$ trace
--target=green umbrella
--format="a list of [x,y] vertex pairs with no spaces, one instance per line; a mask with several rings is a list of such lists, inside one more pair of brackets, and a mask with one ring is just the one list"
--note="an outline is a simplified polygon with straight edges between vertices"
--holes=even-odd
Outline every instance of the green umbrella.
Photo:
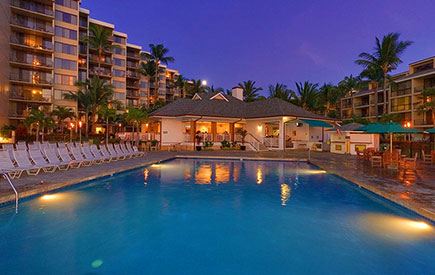
[[397,123],[393,122],[388,122],[390,123],[383,124],[379,123],[378,125],[374,125],[369,129],[365,131],[365,133],[370,134],[390,134],[390,152],[392,152],[392,148],[393,134],[407,134],[422,133],[424,132],[416,129],[409,128],[405,128],[401,125]]
[[366,125],[363,126],[355,129],[355,131],[367,131],[377,127],[380,125],[384,125],[378,122],[374,122],[376,123],[373,123]]
[[435,128],[430,129],[424,131],[431,134],[435,134]]

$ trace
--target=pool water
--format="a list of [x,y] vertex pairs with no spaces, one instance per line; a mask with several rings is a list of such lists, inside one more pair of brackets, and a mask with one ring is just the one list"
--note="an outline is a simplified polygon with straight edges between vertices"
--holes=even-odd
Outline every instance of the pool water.
[[433,225],[413,213],[375,196],[337,177],[330,175],[307,163],[184,159],[176,159],[167,162],[101,179],[20,202],[19,213],[14,214],[14,206],[8,205],[0,208],[0,274],[430,274],[435,272],[435,235]]

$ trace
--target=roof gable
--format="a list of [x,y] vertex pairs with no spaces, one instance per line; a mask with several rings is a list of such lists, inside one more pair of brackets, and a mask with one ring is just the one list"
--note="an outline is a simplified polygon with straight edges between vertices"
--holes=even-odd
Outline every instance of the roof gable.
[[220,92],[210,98],[210,100],[223,100],[227,102],[229,102],[229,100]]

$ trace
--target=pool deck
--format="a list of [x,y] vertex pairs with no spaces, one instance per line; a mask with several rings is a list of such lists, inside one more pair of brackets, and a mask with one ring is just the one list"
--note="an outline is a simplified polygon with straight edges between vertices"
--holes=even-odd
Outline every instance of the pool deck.
[[[426,165],[419,163],[417,171],[409,169],[399,171],[379,168],[372,168],[368,162],[358,160],[353,156],[313,152],[310,158],[311,163],[330,173],[341,177],[370,191],[407,208],[435,222],[435,166]],[[239,159],[283,160],[306,161],[308,157],[307,151],[272,151],[259,153],[238,151],[209,151],[195,152],[191,151],[173,152],[158,151],[156,152],[148,152],[145,157],[131,159],[65,171],[58,171],[53,174],[42,173],[34,177],[22,175],[22,178],[13,180],[21,198],[48,192],[53,190],[117,173],[178,157],[220,158]],[[2,180],[0,184],[0,203],[15,201],[15,196],[6,181]]]

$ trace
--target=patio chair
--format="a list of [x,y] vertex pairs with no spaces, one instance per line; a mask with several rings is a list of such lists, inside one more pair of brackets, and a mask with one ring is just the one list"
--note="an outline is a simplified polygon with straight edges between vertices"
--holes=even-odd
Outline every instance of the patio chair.
[[122,150],[121,146],[119,145],[121,144],[114,144],[114,149],[120,154],[124,155],[125,157],[130,159],[131,158],[134,156],[135,156],[135,154],[131,154],[130,152]]
[[82,166],[82,162],[80,161],[76,161],[72,159],[67,148],[60,148],[58,149],[59,157],[63,160],[61,161],[70,163],[70,167],[73,168],[79,168]]
[[62,148],[66,149],[67,147],[66,148],[66,143],[62,142],[61,142],[59,143],[58,144],[58,148]]
[[84,155],[86,159],[91,160],[92,160],[94,164],[101,164],[103,162],[103,158],[100,153],[97,156],[93,155],[91,151],[90,152],[90,147],[82,147],[81,150],[82,154]]
[[74,147],[71,150],[70,148],[71,153],[76,161],[82,162],[82,165],[85,166],[90,166],[95,162],[91,159],[88,159],[84,158],[81,152],[80,148]]
[[382,166],[382,157],[380,156],[371,156],[370,163],[371,161],[371,165],[374,169],[376,167],[381,168]]
[[399,169],[400,167],[400,158],[399,154],[395,153],[386,152],[382,155],[383,167],[388,168],[395,169]]
[[59,170],[64,171],[69,169],[70,167],[70,163],[65,161],[60,160],[56,152],[57,150],[58,149],[50,148],[44,150],[44,153],[48,161],[51,165],[56,165]]
[[423,162],[426,164],[432,164],[433,162],[433,160],[431,154],[426,154],[424,150],[421,151],[422,153]]
[[47,161],[42,154],[40,150],[31,150],[30,152],[29,150],[30,157],[33,162],[36,165],[42,168],[45,173],[53,173],[56,171],[57,167],[57,165],[53,165],[47,162]]
[[76,146],[74,142],[69,142],[66,144],[68,149],[71,150],[72,148],[76,148]]
[[126,143],[126,146],[129,151],[132,152],[136,153],[139,157],[140,157],[144,156],[144,152],[140,152],[136,146],[132,146],[130,143]]
[[409,164],[410,169],[416,170],[417,168],[417,163],[418,153],[415,153],[415,154],[414,158],[402,158],[401,163],[401,167],[406,168],[406,166],[409,162],[410,166]]
[[45,149],[57,149],[57,143],[49,143],[48,146],[49,147]]
[[29,176],[33,175],[34,176],[38,175],[41,170],[43,167],[41,166],[32,164],[29,158],[28,153],[27,151],[19,150],[13,152],[14,156],[14,158],[18,167],[19,168],[24,170]]
[[28,149],[25,141],[18,141],[18,143],[16,145],[16,149],[19,150],[26,150]]
[[40,143],[32,143],[28,145],[28,150],[31,151],[40,150]]
[[108,150],[108,152],[109,154],[114,157],[118,159],[116,160],[124,160],[125,158],[125,156],[116,152],[114,149],[112,144],[108,144],[107,146],[107,151],[106,148],[105,146],[100,146],[100,149],[102,153],[105,149],[107,153]]
[[357,160],[363,160],[364,156],[364,154],[358,149],[360,148],[355,148],[355,151],[357,156]]
[[19,168],[16,167],[13,162],[9,155],[9,152],[7,151],[0,151],[0,171],[3,172],[7,173],[11,179],[17,178],[21,178],[20,177],[23,171],[23,169]]
[[113,160],[112,156],[108,155],[104,155],[98,148],[97,145],[91,145],[90,148],[92,154],[96,157],[100,157],[102,158],[102,162],[108,163],[112,161]]

